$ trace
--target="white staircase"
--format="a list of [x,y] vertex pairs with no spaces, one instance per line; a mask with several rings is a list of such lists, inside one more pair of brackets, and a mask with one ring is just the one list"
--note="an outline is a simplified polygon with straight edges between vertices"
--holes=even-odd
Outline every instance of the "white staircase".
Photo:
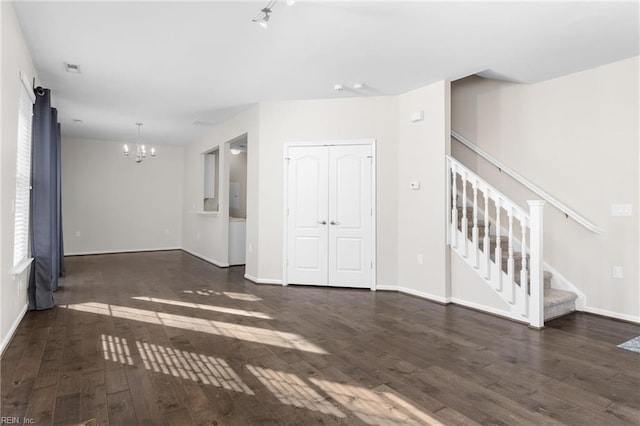
[[543,211],[544,201],[529,201],[529,212],[525,211],[459,162],[448,156],[450,214],[448,219],[449,227],[449,242],[451,249],[463,259],[500,297],[510,309],[506,316],[516,320],[527,322],[532,328],[542,328],[545,321],[575,311],[576,293],[552,288],[552,273],[543,270]]

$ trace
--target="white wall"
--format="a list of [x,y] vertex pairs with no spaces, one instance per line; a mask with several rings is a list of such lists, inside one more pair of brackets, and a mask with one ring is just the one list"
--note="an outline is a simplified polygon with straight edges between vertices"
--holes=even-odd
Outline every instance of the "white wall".
[[[221,203],[219,215],[197,214],[200,195],[200,154],[246,133],[249,135],[247,229],[247,276],[255,282],[281,284],[283,265],[283,167],[284,147],[286,142],[373,139],[377,140],[377,283],[380,289],[399,289],[440,300],[448,296],[448,254],[445,230],[445,184],[444,155],[449,152],[449,83],[440,82],[399,97],[369,97],[263,103],[225,123],[218,126],[204,139],[189,146],[185,156],[185,199],[183,248],[218,265],[227,265],[228,207]],[[410,112],[424,110],[425,120],[418,123],[409,123]],[[229,166],[229,150],[222,149],[221,164],[223,175]],[[408,191],[408,183],[412,180],[421,180],[421,191]],[[226,184],[222,181],[220,199],[227,200]],[[417,265],[417,253],[423,254],[424,264]]]
[[19,96],[21,85],[19,74],[21,70],[30,78],[37,77],[11,2],[0,2],[0,40],[1,50],[0,73],[0,177],[0,328],[0,352],[4,349],[27,307],[26,288],[28,281],[28,270],[20,276],[12,277],[14,230],[14,218],[12,206],[15,199],[16,179],[16,157]]
[[[183,228],[183,248],[187,251],[220,266],[228,266],[228,227],[229,209],[228,204],[229,160],[231,156],[227,142],[246,134],[248,143],[247,162],[247,223],[246,274],[251,277],[257,277],[258,259],[258,197],[257,192],[259,143],[258,128],[259,109],[257,105],[217,126],[204,138],[185,147],[184,168]],[[220,156],[219,161],[220,177],[218,190],[219,206],[219,214],[201,214],[202,209],[203,177],[202,154],[217,147],[221,148],[219,152]]]
[[398,102],[396,97],[370,97],[366,98],[348,98],[329,100],[295,101],[260,104],[259,196],[259,212],[249,209],[248,216],[259,213],[259,247],[260,256],[258,268],[259,278],[264,281],[277,283],[282,281],[283,257],[283,171],[284,143],[295,141],[320,141],[366,139],[377,139],[377,283],[385,286],[397,283],[397,140],[398,136],[397,121]]
[[124,157],[122,153],[122,142],[116,142],[62,138],[62,196],[65,255],[80,254],[181,248],[182,242],[183,147],[162,145],[156,147],[158,153],[155,158],[148,157],[139,165],[131,158]]
[[[409,289],[416,294],[445,302],[449,296],[449,251],[446,244],[446,185],[445,157],[450,151],[449,103],[450,83],[442,81],[399,96],[398,184],[397,189],[398,217],[398,242],[397,246],[398,270],[398,287]],[[421,111],[424,115],[424,120],[416,122],[411,121],[412,114]],[[420,190],[410,189],[410,182],[419,182]]]
[[[638,57],[532,85],[521,85],[472,77],[455,82],[452,86],[452,128],[605,230],[601,235],[591,233],[548,204],[545,208],[545,261],[586,294],[588,311],[640,321],[639,250],[639,129],[639,59]],[[527,199],[537,198],[455,141],[451,148],[454,156],[525,208]],[[633,217],[611,217],[611,204],[633,204]],[[612,268],[615,264],[624,267],[624,279],[612,279]]]

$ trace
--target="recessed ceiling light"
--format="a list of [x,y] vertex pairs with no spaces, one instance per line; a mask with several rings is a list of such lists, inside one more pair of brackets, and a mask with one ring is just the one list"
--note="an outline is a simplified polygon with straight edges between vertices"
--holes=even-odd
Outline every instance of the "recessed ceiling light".
[[72,73],[77,73],[77,74],[81,73],[80,65],[68,63],[65,62],[64,64],[65,68],[66,71]]
[[358,90],[363,88],[365,86],[361,83],[354,83],[353,86],[354,89]]
[[342,91],[344,88],[342,84],[335,84],[334,86],[334,90],[337,91]]

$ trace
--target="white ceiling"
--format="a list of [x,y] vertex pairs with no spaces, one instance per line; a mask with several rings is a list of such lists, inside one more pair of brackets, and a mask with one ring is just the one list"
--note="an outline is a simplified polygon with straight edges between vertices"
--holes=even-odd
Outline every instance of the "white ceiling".
[[[263,101],[399,94],[442,79],[455,79],[479,72],[523,83],[540,81],[639,55],[639,2],[434,2],[362,1],[340,2],[298,0],[292,7],[281,0],[274,7],[268,31],[250,22],[268,1],[253,2],[17,2],[15,6],[42,85],[52,89],[64,135],[111,140],[134,140],[137,122],[144,122],[141,139],[150,143],[184,144],[203,134],[207,126],[191,124],[195,120],[212,123],[222,121],[251,104]],[[82,74],[65,73],[64,62],[81,65]],[[348,88],[357,81],[366,85],[357,91]],[[338,82],[348,89],[337,93],[332,88]],[[82,119],[82,124],[73,123],[72,119]]]

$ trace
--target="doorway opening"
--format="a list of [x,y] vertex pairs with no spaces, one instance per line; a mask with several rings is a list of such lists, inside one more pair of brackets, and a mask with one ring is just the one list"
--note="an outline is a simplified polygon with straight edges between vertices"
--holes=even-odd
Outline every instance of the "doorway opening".
[[228,196],[229,236],[229,265],[245,265],[246,231],[247,207],[247,172],[248,138],[246,134],[228,142],[229,154],[229,180]]

